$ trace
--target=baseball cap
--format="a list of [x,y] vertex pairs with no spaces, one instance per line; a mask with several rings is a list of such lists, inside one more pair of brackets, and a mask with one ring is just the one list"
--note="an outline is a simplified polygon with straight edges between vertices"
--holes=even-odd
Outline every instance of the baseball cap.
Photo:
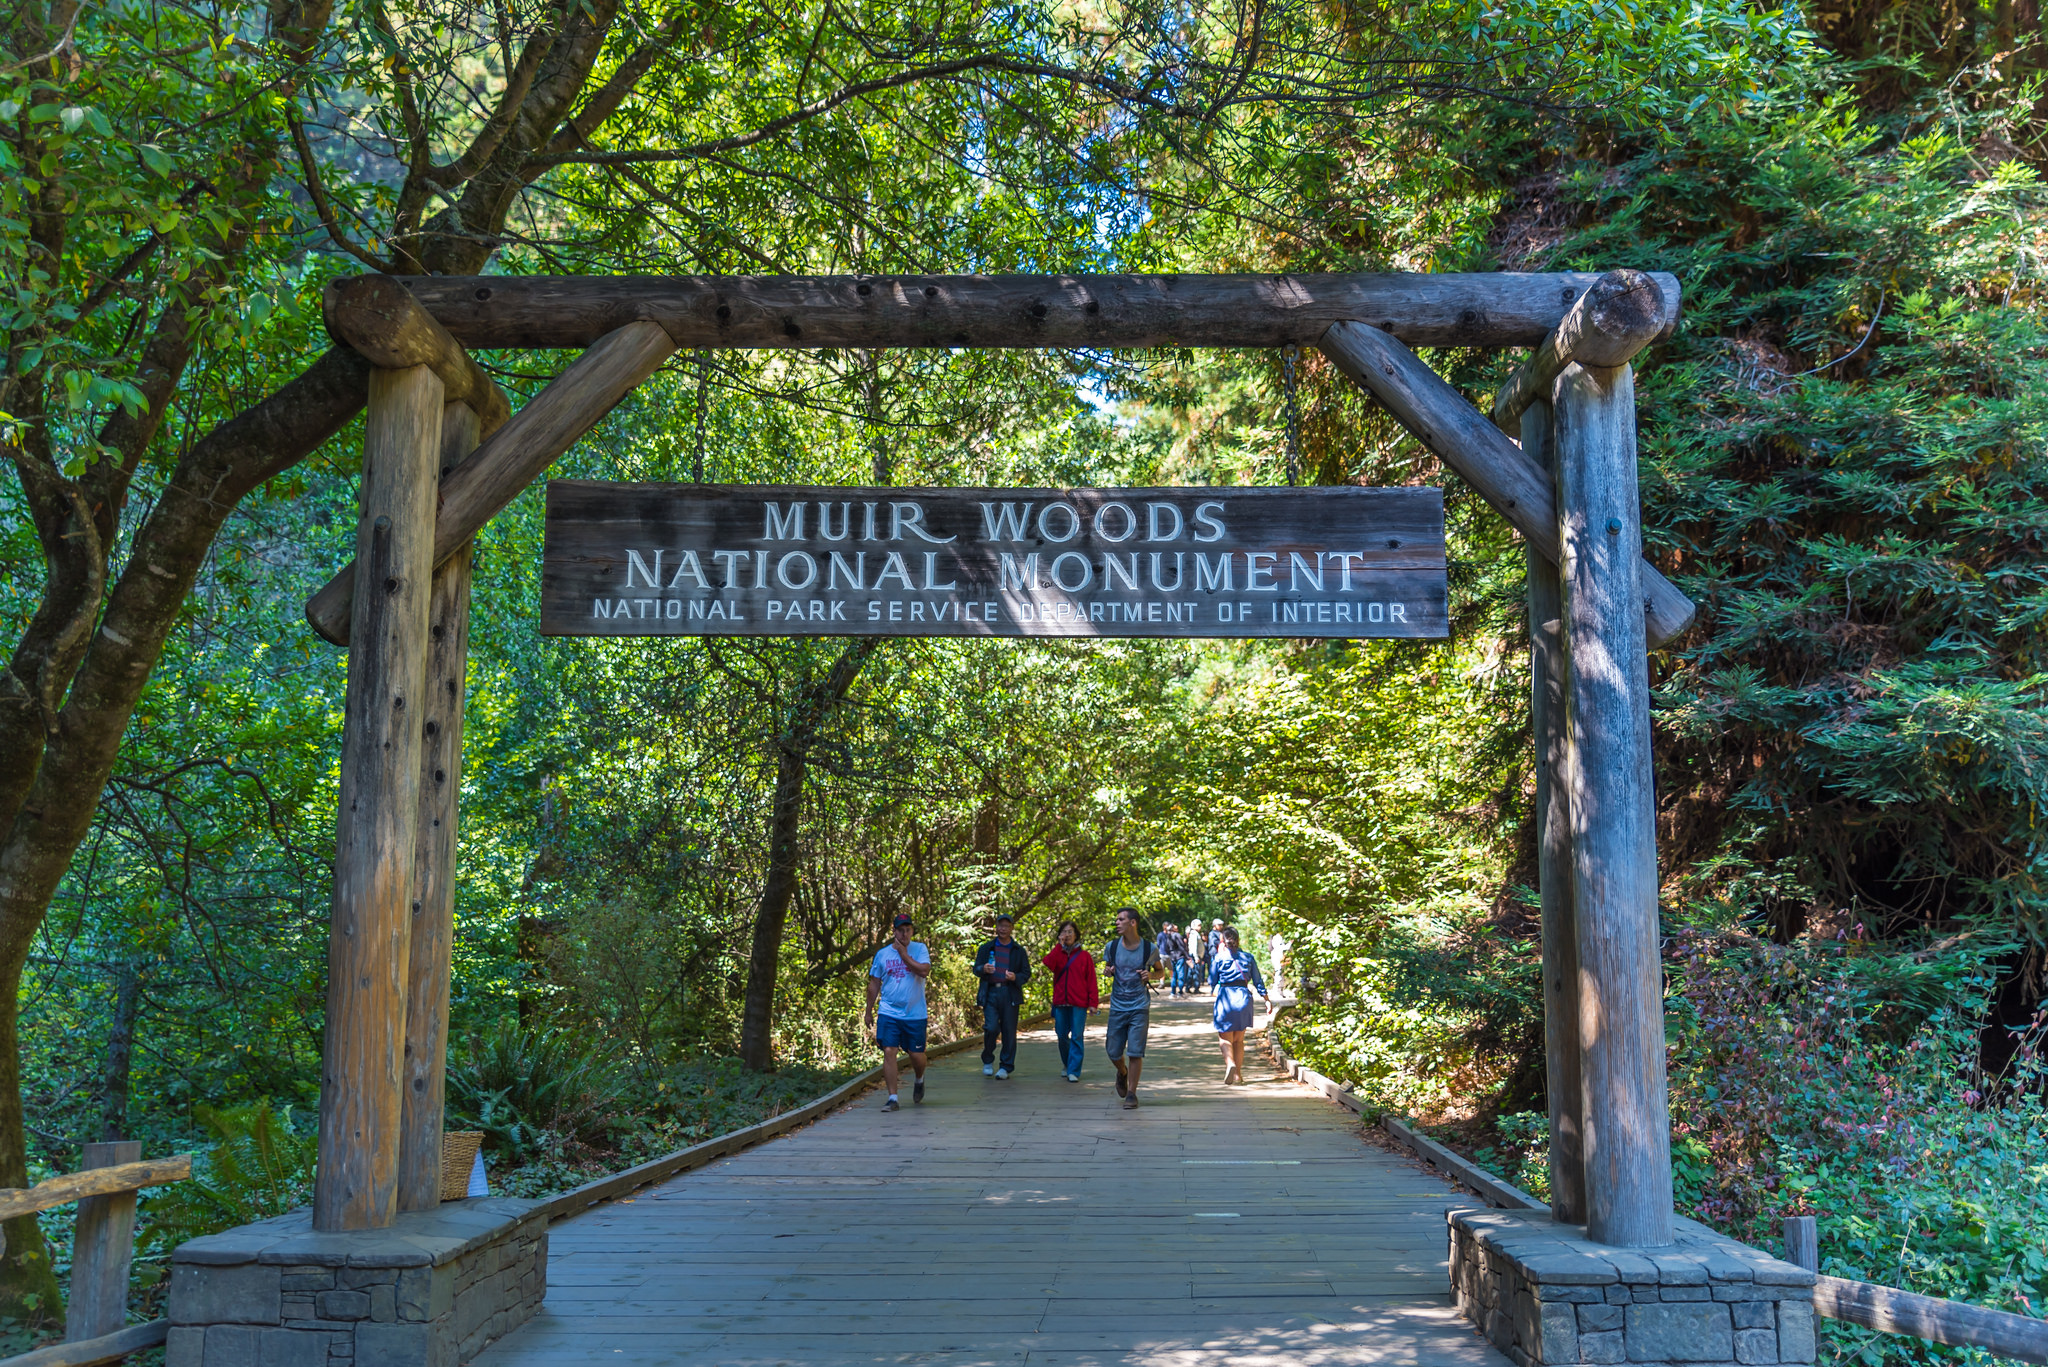
[[998,912],[994,919],[995,923],[1014,923],[1014,918],[1010,913]]
[[898,914],[891,923],[895,926],[908,926],[913,924],[913,918],[907,914]]

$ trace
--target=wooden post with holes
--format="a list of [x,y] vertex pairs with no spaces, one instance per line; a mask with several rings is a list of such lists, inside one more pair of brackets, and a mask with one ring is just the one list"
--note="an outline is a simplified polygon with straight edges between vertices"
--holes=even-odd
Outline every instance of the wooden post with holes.
[[[1525,545],[1527,617],[1531,644],[1531,695],[1541,928],[1541,950],[1549,1126],[1549,1203],[1556,1219],[1573,1225],[1585,1222],[1582,1085],[1578,1011],[1579,976],[1572,902],[1572,857],[1568,794],[1565,687],[1568,670],[1563,635],[1560,569],[1530,545]],[[1547,400],[1530,404],[1519,416],[1521,448],[1545,471],[1554,471],[1555,459],[1551,406]]]
[[328,985],[313,1222],[318,1231],[344,1231],[388,1227],[396,1213],[409,944],[412,916],[423,703],[444,386],[431,365],[373,371],[369,385],[338,808],[338,833],[328,957]]
[[[116,1332],[125,1325],[137,1206],[137,1191],[129,1190],[80,1198],[76,1217],[65,1338],[69,1344]],[[82,1171],[140,1161],[141,1141],[113,1141],[83,1144]]]
[[1658,916],[1658,889],[1633,381],[1627,364],[1597,368],[1573,363],[1558,377],[1552,399],[1559,480],[1565,637],[1568,654],[1566,705],[1573,914],[1579,974],[1587,1233],[1595,1241],[1622,1246],[1661,1246],[1674,1238]]
[[[409,950],[404,1049],[404,1101],[399,1163],[399,1210],[430,1210],[440,1202],[447,1020],[449,1003],[461,758],[472,563],[467,545],[434,570],[430,595],[426,687],[422,697],[422,736],[412,927]],[[446,405],[442,421],[439,473],[442,478],[478,445],[481,423],[474,409],[460,402]]]

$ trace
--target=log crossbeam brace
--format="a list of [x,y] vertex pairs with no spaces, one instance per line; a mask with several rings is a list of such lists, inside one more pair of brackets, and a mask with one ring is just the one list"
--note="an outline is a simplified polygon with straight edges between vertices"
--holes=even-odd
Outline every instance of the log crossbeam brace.
[[[1562,564],[1562,546],[1556,490],[1550,475],[1397,338],[1367,324],[1348,322],[1331,326],[1318,344],[1343,373],[1376,397],[1407,428],[1501,513],[1551,565]],[[1685,631],[1696,615],[1696,606],[1651,564],[1640,566],[1649,646],[1659,645]]]

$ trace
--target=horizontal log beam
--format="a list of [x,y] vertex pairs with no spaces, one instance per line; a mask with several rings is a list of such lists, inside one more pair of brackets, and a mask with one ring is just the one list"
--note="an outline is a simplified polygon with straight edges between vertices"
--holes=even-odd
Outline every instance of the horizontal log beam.
[[[1324,333],[1319,346],[1350,379],[1369,391],[1438,457],[1482,494],[1552,564],[1560,563],[1561,545],[1555,490],[1548,474],[1400,341],[1368,324],[1339,323]],[[1648,641],[1653,647],[1679,634],[1692,622],[1696,606],[1647,561],[1642,568]]]
[[[1391,332],[1411,346],[1532,346],[1544,340],[1600,277],[1592,272],[1556,273],[1004,276],[662,277],[402,277],[408,289],[453,336],[467,347],[582,347],[632,321],[654,321],[682,348],[749,349],[927,347],[1120,349],[1142,347],[1271,347],[1312,344],[1332,322],[1358,320]],[[1659,275],[1674,302],[1679,295],[1676,279]]]
[[425,310],[399,280],[389,276],[370,275],[333,279],[322,291],[323,322],[335,342],[348,346],[382,369],[401,370],[423,364],[432,369],[443,385],[447,401],[467,403],[479,416],[484,433],[493,432],[509,418],[509,401],[502,390],[465,351],[462,345]]
[[47,1210],[90,1196],[107,1195],[190,1179],[192,1171],[192,1154],[180,1154],[163,1158],[94,1168],[49,1179],[33,1187],[0,1189],[0,1221]]
[[[466,459],[442,475],[432,560],[436,569],[470,541],[482,527],[677,349],[661,327],[638,321],[600,339],[537,394]],[[319,635],[338,646],[349,644],[355,580],[353,559],[306,603],[306,617]]]
[[2033,1363],[2048,1363],[2048,1321],[1980,1306],[1917,1294],[1880,1285],[1820,1275],[1814,1285],[1814,1307],[1817,1314],[1892,1334],[1914,1336],[1942,1345],[1983,1347],[1997,1356]]
[[1492,416],[1497,426],[1512,435],[1522,412],[1534,401],[1548,398],[1556,378],[1573,362],[1592,367],[1612,368],[1627,363],[1639,350],[1669,336],[1676,329],[1680,310],[1675,278],[1665,275],[1650,275],[1632,270],[1606,272],[1572,307],[1554,331],[1518,365],[1495,398]]
[[98,1337],[52,1345],[4,1360],[0,1367],[103,1367],[167,1342],[170,1321],[165,1317],[141,1324],[132,1325]]

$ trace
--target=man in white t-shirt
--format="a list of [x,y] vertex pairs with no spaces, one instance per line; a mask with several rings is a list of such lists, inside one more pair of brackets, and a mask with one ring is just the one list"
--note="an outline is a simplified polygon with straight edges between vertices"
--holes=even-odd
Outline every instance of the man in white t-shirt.
[[912,917],[900,913],[893,921],[893,939],[875,954],[868,976],[865,1020],[883,1054],[883,1069],[887,1095],[883,1111],[899,1110],[898,1049],[908,1053],[915,1075],[913,1101],[921,1104],[925,1095],[927,1008],[924,982],[930,971],[929,951],[923,943],[911,939]]

